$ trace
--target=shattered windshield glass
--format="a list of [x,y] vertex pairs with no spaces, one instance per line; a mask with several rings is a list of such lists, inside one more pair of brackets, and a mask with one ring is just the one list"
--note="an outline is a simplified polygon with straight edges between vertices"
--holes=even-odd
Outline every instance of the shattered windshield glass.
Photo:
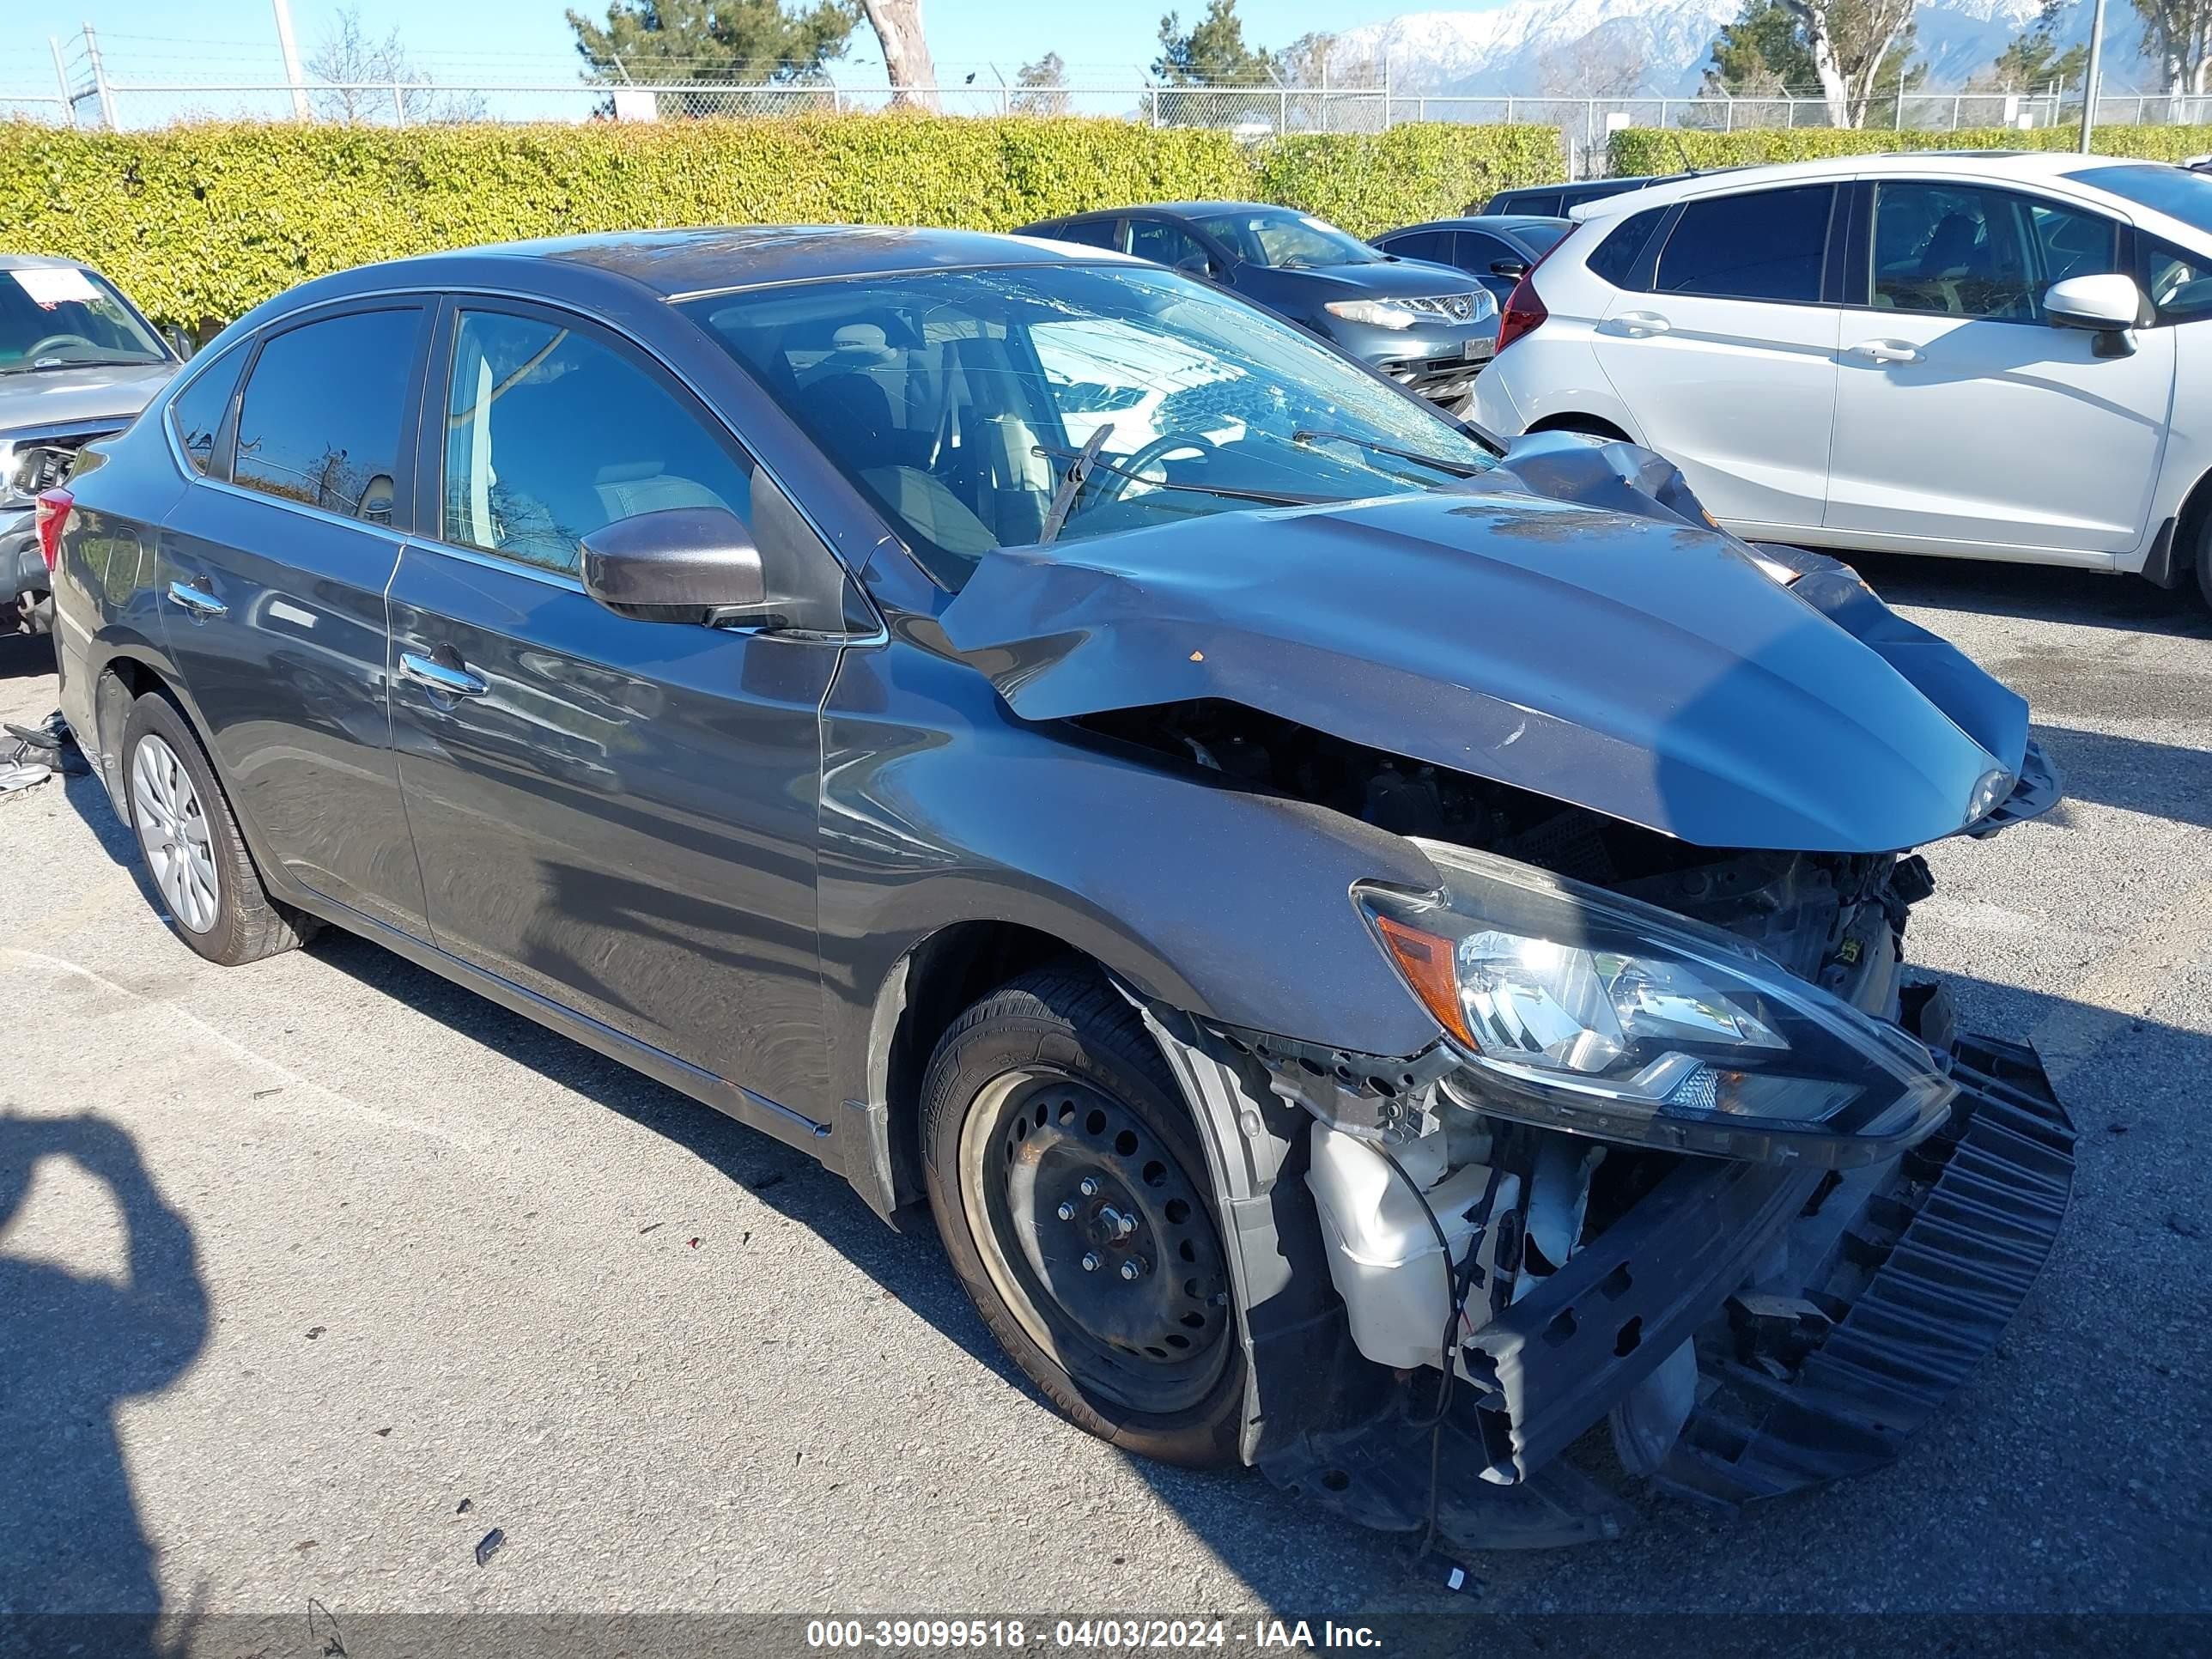
[[[960,586],[981,554],[998,547],[1079,539],[1188,516],[1261,511],[1272,502],[1358,499],[1431,489],[1489,468],[1497,459],[1466,431],[1282,323],[1173,272],[1070,264],[895,275],[709,296],[684,306],[759,381],[853,483],[880,507],[947,586]],[[1050,523],[1070,468],[1093,441],[1097,466]]]

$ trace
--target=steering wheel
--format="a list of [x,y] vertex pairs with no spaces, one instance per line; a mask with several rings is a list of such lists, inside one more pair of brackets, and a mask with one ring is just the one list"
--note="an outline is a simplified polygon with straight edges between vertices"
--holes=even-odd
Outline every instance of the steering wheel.
[[27,360],[34,361],[45,351],[51,348],[70,344],[79,345],[95,351],[100,348],[88,337],[76,333],[56,333],[34,342],[23,355]]
[[1104,474],[1093,495],[1093,505],[1103,505],[1120,499],[1131,486],[1149,482],[1141,478],[1129,477],[1179,451],[1195,448],[1214,453],[1220,447],[1213,439],[1198,431],[1169,433],[1152,441],[1126,457],[1101,457],[1116,470]]

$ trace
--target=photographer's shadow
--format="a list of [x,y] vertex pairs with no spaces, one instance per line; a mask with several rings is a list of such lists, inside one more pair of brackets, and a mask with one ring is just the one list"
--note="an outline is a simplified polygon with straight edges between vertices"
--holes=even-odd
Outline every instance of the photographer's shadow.
[[[96,1116],[28,1117],[0,1111],[0,1609],[37,1647],[40,1626],[61,1644],[125,1659],[157,1654],[155,1625],[162,1603],[152,1546],[138,1517],[118,1434],[115,1411],[125,1400],[161,1390],[185,1371],[200,1352],[210,1326],[209,1299],[189,1226],[157,1192],[130,1135]],[[68,1159],[107,1187],[128,1230],[125,1282],[6,1254],[5,1240],[42,1160]]]

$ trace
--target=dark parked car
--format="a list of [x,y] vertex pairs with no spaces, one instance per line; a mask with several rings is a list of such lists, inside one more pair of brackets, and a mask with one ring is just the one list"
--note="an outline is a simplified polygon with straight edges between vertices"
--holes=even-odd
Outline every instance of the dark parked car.
[[79,448],[90,439],[112,434],[133,419],[149,398],[174,374],[181,356],[104,276],[73,260],[0,252],[0,634],[47,632],[52,626],[48,574],[35,531],[33,503],[40,491],[64,479]]
[[1507,216],[1472,216],[1424,223],[1387,233],[1374,239],[1374,246],[1380,251],[1402,258],[1453,266],[1471,275],[1489,291],[1502,310],[1517,282],[1575,226],[1572,220],[1553,217]]
[[1465,404],[1480,368],[1495,354],[1499,316],[1494,296],[1457,269],[1386,255],[1332,224],[1289,208],[1243,203],[1197,202],[1109,210],[1032,224],[1021,234],[1121,252],[1212,281],[1324,337],[1374,368],[1436,402],[1455,407]]
[[1510,189],[1496,192],[1481,209],[1482,216],[1520,216],[1549,217],[1566,216],[1576,206],[1692,175],[1685,173],[1660,176],[1632,176]]
[[1824,557],[1752,549],[1710,527],[1675,471],[1648,451],[1554,433],[1505,453],[1288,325],[1182,275],[1109,254],[954,232],[841,229],[665,232],[439,254],[316,279],[239,320],[129,433],[93,446],[51,509],[65,712],[134,832],[179,937],[216,963],[246,963],[336,923],[810,1152],[900,1225],[928,1217],[998,1339],[1072,1419],[1135,1452],[1200,1465],[1241,1459],[1371,1525],[1437,1525],[1465,1547],[1609,1536],[1628,1512],[1563,1451],[1606,1423],[1628,1472],[1723,1504],[1880,1465],[1996,1338],[2047,1253],[2071,1188],[2071,1132],[2028,1048],[1959,1033],[1942,992],[1901,975],[1905,917],[1933,884],[1913,844],[2000,829],[2057,798],[2021,702]]

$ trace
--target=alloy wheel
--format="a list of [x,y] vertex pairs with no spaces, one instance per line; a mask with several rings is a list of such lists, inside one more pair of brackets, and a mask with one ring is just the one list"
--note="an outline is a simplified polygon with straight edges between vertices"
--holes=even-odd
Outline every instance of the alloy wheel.
[[149,732],[140,738],[131,757],[131,798],[137,835],[149,871],[179,925],[196,933],[206,933],[215,927],[222,890],[206,816],[191,775],[175,750],[160,736]]

